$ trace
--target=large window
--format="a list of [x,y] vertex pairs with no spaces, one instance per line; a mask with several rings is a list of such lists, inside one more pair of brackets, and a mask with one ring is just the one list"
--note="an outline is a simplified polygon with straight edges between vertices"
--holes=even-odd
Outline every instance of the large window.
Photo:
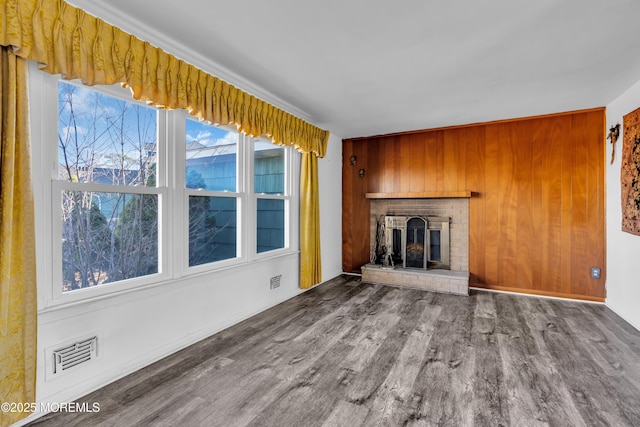
[[54,225],[61,243],[61,264],[62,292],[66,292],[157,273],[159,269],[158,219],[160,196],[156,186],[157,111],[144,106],[63,82],[58,82],[58,172],[54,188],[57,188],[59,222]]
[[[47,219],[52,257],[46,268],[53,278],[47,304],[57,304],[120,290],[157,283],[187,275],[250,262],[261,258],[290,253],[292,187],[292,151],[261,138],[252,139],[229,128],[198,121],[183,111],[163,111],[132,100],[124,89],[116,88],[91,88],[36,73],[31,94],[42,102],[34,102],[32,121],[38,122],[34,148],[43,165],[52,164],[51,171],[35,171],[44,179],[50,179],[51,193],[42,191],[43,204],[51,203],[52,211],[39,217]],[[53,127],[57,128],[56,144],[52,143]]]

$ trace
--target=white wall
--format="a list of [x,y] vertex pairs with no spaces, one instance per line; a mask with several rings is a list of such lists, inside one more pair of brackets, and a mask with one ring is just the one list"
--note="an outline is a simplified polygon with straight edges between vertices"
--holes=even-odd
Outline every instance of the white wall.
[[[301,293],[299,287],[299,254],[295,252],[281,256],[260,260],[219,271],[172,280],[153,286],[69,306],[40,309],[38,319],[37,401],[42,402],[58,403],[73,400],[174,352],[240,321]],[[341,274],[341,138],[331,135],[327,156],[319,161],[323,281],[327,281]],[[61,375],[53,376],[51,370],[52,350],[95,334],[99,336],[98,358]],[[36,195],[36,214],[39,221],[46,221],[46,207],[37,201],[48,189],[40,183],[34,183]],[[37,249],[39,262],[49,262],[50,251],[41,245]],[[269,278],[282,273],[281,287],[269,290]],[[40,273],[38,286],[41,293],[50,281]],[[40,414],[35,414],[17,425],[21,425]],[[34,174],[41,166],[36,164]]]
[[320,219],[322,259],[322,277],[324,281],[337,276],[342,273],[342,144],[342,140],[339,136],[331,135],[329,141],[326,156],[319,160],[320,202]]
[[[606,305],[640,330],[640,282],[638,268],[640,249],[640,237],[621,231],[621,184],[620,179],[622,147],[622,133],[616,145],[616,157],[613,165],[607,164],[606,188],[607,206],[607,290]],[[607,130],[617,123],[623,124],[623,116],[640,107],[640,82],[638,82],[619,97],[607,106]],[[611,144],[607,142],[607,163],[610,163]]]

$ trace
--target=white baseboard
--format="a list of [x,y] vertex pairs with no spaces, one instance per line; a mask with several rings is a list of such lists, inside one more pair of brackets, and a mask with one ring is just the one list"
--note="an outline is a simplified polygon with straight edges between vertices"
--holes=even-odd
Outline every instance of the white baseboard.
[[605,302],[606,307],[608,308],[637,330],[640,331],[640,326],[629,319],[614,308]]

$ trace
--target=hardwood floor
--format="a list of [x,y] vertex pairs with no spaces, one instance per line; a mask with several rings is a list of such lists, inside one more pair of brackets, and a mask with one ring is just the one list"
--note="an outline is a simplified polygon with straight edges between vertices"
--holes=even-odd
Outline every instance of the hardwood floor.
[[469,298],[360,283],[359,277],[342,276],[232,327],[84,397],[80,402],[100,402],[100,413],[61,413],[48,415],[29,425],[64,426],[364,426],[377,425],[400,426],[640,426],[640,333],[603,305],[474,291]]

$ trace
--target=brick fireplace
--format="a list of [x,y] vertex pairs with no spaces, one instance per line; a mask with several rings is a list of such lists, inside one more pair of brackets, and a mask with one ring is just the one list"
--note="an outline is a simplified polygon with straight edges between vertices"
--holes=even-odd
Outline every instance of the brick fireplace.
[[[363,281],[439,292],[468,295],[469,271],[469,199],[465,197],[457,198],[380,199],[371,200],[370,209],[370,250],[372,262],[362,267]],[[449,247],[448,252],[449,264],[443,268],[432,268],[428,269],[414,268],[403,268],[402,264],[395,263],[393,269],[388,265],[383,266],[380,259],[376,255],[376,242],[380,240],[379,231],[387,216],[399,218],[449,218]]]

